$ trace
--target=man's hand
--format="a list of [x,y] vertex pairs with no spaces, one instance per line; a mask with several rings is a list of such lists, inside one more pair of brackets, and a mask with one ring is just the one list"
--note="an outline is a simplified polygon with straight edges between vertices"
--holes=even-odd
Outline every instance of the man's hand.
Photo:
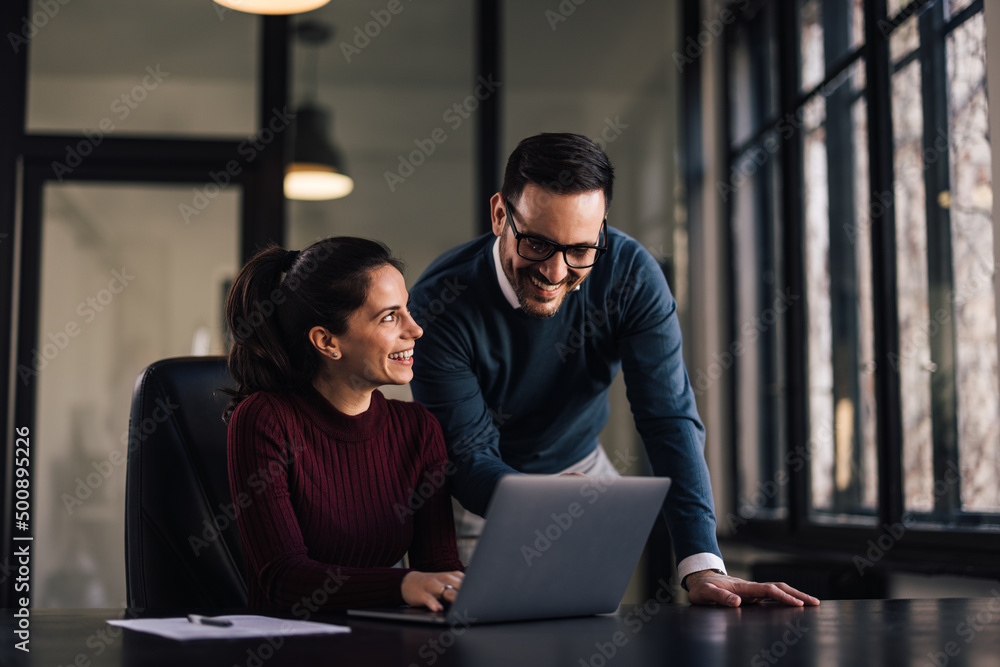
[[762,583],[752,582],[721,574],[710,569],[693,573],[686,578],[685,583],[688,589],[688,597],[691,604],[737,607],[744,603],[751,604],[771,600],[792,606],[820,605],[819,599],[799,591],[784,583]]

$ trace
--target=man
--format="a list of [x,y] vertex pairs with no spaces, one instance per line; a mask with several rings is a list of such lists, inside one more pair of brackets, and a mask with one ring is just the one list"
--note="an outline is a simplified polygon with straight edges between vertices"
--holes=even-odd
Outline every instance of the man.
[[715,535],[716,525],[708,471],[704,456],[704,433],[681,354],[681,337],[674,301],[657,262],[632,238],[606,225],[613,187],[613,168],[604,152],[586,137],[572,134],[543,134],[523,140],[509,158],[502,190],[489,200],[493,232],[446,252],[429,267],[411,291],[411,311],[425,333],[415,346],[413,395],[439,418],[454,465],[453,494],[465,508],[482,516],[494,487],[502,475],[520,473],[616,474],[597,438],[609,415],[608,391],[619,368],[623,368],[630,405],[655,474],[674,479],[665,507],[682,583],[694,603],[737,606],[744,600],[774,599],[791,605],[818,604],[817,600],[784,584],[758,584],[727,576]]

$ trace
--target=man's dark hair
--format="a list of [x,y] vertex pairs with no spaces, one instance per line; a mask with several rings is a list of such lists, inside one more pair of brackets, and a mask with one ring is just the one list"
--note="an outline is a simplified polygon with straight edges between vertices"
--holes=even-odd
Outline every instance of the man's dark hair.
[[605,197],[605,211],[609,210],[612,198],[614,170],[608,157],[600,147],[590,139],[582,135],[569,133],[543,133],[522,140],[511,154],[507,163],[501,195],[515,207],[526,184],[531,183],[553,194],[578,194],[602,189]]

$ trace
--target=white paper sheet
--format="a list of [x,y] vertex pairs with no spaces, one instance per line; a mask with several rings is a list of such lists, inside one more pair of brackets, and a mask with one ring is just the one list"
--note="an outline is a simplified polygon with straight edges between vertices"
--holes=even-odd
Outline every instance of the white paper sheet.
[[109,624],[141,632],[145,632],[180,641],[212,639],[235,639],[265,637],[349,633],[350,627],[322,623],[274,618],[255,615],[227,615],[212,618],[231,620],[233,624],[229,628],[192,623],[185,618],[116,619],[108,620]]

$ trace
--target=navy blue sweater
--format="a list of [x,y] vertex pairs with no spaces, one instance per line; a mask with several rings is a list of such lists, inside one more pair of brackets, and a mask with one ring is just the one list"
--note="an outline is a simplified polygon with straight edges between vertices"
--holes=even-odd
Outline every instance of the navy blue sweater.
[[428,407],[441,423],[451,459],[457,464],[452,491],[465,508],[483,515],[496,482],[506,473],[557,473],[593,452],[609,414],[608,390],[619,369],[624,369],[628,400],[655,474],[674,478],[665,508],[678,562],[693,553],[719,553],[710,482],[704,455],[704,433],[681,354],[681,336],[675,304],[658,263],[636,240],[609,227],[608,252],[600,258],[578,291],[568,294],[557,314],[547,319],[534,318],[511,306],[498,283],[493,255],[494,235],[488,234],[448,251],[429,266],[411,291],[410,311],[425,331],[414,350],[413,397]]

